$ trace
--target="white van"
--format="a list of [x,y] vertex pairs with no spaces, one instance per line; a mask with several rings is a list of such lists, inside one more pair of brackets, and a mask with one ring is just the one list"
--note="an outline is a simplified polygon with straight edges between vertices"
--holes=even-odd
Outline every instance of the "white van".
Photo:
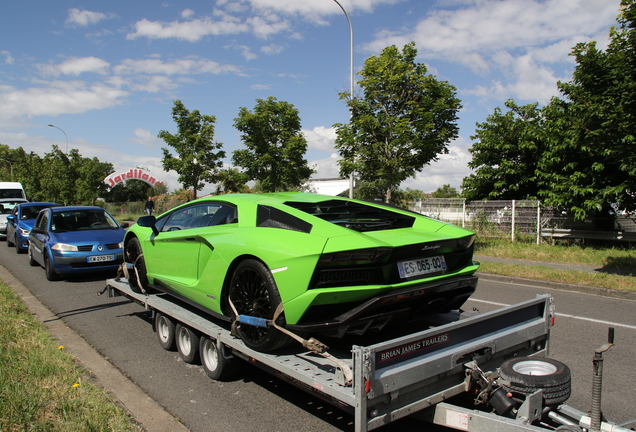
[[26,199],[25,193],[21,183],[17,182],[0,182],[0,199],[11,198],[17,198]]

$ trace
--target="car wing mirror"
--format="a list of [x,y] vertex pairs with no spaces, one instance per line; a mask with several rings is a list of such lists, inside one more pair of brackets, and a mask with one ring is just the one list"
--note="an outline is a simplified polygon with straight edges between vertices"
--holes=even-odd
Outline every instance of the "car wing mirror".
[[120,227],[123,228],[127,228],[129,227],[129,223],[127,222],[122,222],[124,223],[120,224]]
[[151,215],[152,216],[143,216],[141,217],[137,220],[137,224],[142,227],[147,227],[152,228],[152,230],[155,236],[156,236],[160,233],[159,232],[156,226],[156,217]]
[[31,232],[36,233],[44,233],[45,231],[45,230],[39,227],[33,227],[31,231]]
[[6,218],[8,222],[9,221],[14,222],[16,219],[14,215],[8,215],[10,216],[6,216],[8,217]]

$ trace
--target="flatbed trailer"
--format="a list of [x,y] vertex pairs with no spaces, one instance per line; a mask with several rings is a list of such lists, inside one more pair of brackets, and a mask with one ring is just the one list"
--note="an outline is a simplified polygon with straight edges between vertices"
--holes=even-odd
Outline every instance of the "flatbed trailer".
[[[370,431],[411,414],[424,421],[467,431],[544,431],[548,428],[572,431],[592,429],[622,432],[628,429],[595,419],[566,405],[545,406],[546,396],[551,392],[559,398],[570,391],[569,368],[567,372],[567,381],[549,382],[547,388],[534,388],[532,383],[522,400],[503,389],[511,378],[500,375],[501,365],[512,360],[526,359],[524,364],[541,375],[544,368],[552,368],[557,362],[547,360],[549,352],[550,330],[553,324],[555,311],[552,296],[545,295],[491,312],[473,315],[456,312],[431,317],[424,329],[365,346],[347,345],[324,354],[293,345],[271,353],[258,352],[247,347],[226,324],[213,319],[165,294],[134,293],[125,279],[108,279],[106,288],[110,297],[123,295],[169,323],[173,338],[175,322],[201,336],[218,357],[211,361],[202,360],[207,374],[219,379],[237,358],[246,360],[340,408],[354,416],[356,432]],[[160,343],[167,349],[166,333],[157,327]]]

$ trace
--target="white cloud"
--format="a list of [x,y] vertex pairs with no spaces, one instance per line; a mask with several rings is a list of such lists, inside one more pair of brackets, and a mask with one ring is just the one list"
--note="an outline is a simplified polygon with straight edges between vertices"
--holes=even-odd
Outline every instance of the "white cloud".
[[189,18],[193,16],[194,15],[194,11],[191,9],[184,9],[181,13],[181,17],[184,18]]
[[312,178],[316,179],[335,178],[339,178],[339,170],[338,161],[340,158],[337,153],[333,153],[327,158],[311,161],[309,162],[309,166],[316,170],[316,173],[312,175]]
[[273,87],[269,84],[254,84],[250,86],[251,89],[258,90],[269,90]]
[[337,137],[335,128],[326,128],[323,126],[318,126],[311,130],[303,129],[302,132],[306,139],[308,144],[308,147],[327,152],[334,152],[335,139]]
[[245,33],[250,30],[250,26],[245,23],[236,22],[230,19],[226,19],[219,21],[214,21],[210,18],[201,19],[194,19],[190,21],[182,22],[175,21],[167,23],[165,22],[155,22],[143,19],[134,24],[135,32],[127,34],[126,39],[135,39],[141,37],[145,37],[151,39],[167,39],[174,38],[191,42],[195,42],[206,36],[215,35],[221,35]]
[[102,20],[110,17],[109,15],[99,12],[94,12],[85,10],[81,10],[77,8],[72,8],[68,10],[68,16],[66,22],[69,25],[76,26],[85,27],[91,24],[94,24]]
[[177,74],[181,75],[198,74],[206,74],[210,73],[216,75],[228,73],[233,73],[239,75],[243,75],[238,67],[233,65],[223,65],[208,59],[200,59],[194,58],[182,59],[165,62],[157,58],[139,60],[127,59],[123,60],[120,64],[113,67],[113,71],[117,74],[126,75],[137,74],[141,73],[148,74],[159,74],[172,75]]
[[101,74],[107,74],[110,66],[110,64],[104,60],[94,57],[85,57],[79,58],[75,57],[67,60],[59,64],[36,64],[35,66],[41,75],[58,77],[61,75],[72,75],[77,76],[83,73],[90,72]]
[[129,93],[125,91],[100,83],[88,85],[82,81],[54,81],[45,83],[44,87],[33,87],[21,90],[6,87],[0,88],[0,119],[4,123],[0,126],[8,127],[13,119],[25,116],[29,117],[43,115],[56,116],[62,114],[75,114],[97,109],[102,109],[122,104]]
[[260,50],[260,51],[265,54],[270,55],[278,54],[284,50],[283,46],[278,45],[271,43],[273,44],[262,46]]
[[6,56],[5,57],[4,64],[10,65],[14,63],[14,60],[9,51],[2,50],[4,51],[0,51],[0,55]]
[[135,138],[131,138],[131,141],[144,147],[152,148],[156,148],[162,142],[156,135],[151,133],[148,129],[140,128],[136,128],[133,133]]

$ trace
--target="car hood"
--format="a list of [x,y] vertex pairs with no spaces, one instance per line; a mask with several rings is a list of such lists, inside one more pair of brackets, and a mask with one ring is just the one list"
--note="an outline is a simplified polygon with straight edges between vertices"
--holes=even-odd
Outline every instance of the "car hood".
[[33,228],[35,221],[35,219],[22,219],[18,221],[18,226],[30,230]]
[[55,241],[61,243],[73,244],[77,245],[99,243],[118,243],[123,241],[125,230],[123,229],[119,229],[117,230],[89,230],[55,233],[54,236]]

